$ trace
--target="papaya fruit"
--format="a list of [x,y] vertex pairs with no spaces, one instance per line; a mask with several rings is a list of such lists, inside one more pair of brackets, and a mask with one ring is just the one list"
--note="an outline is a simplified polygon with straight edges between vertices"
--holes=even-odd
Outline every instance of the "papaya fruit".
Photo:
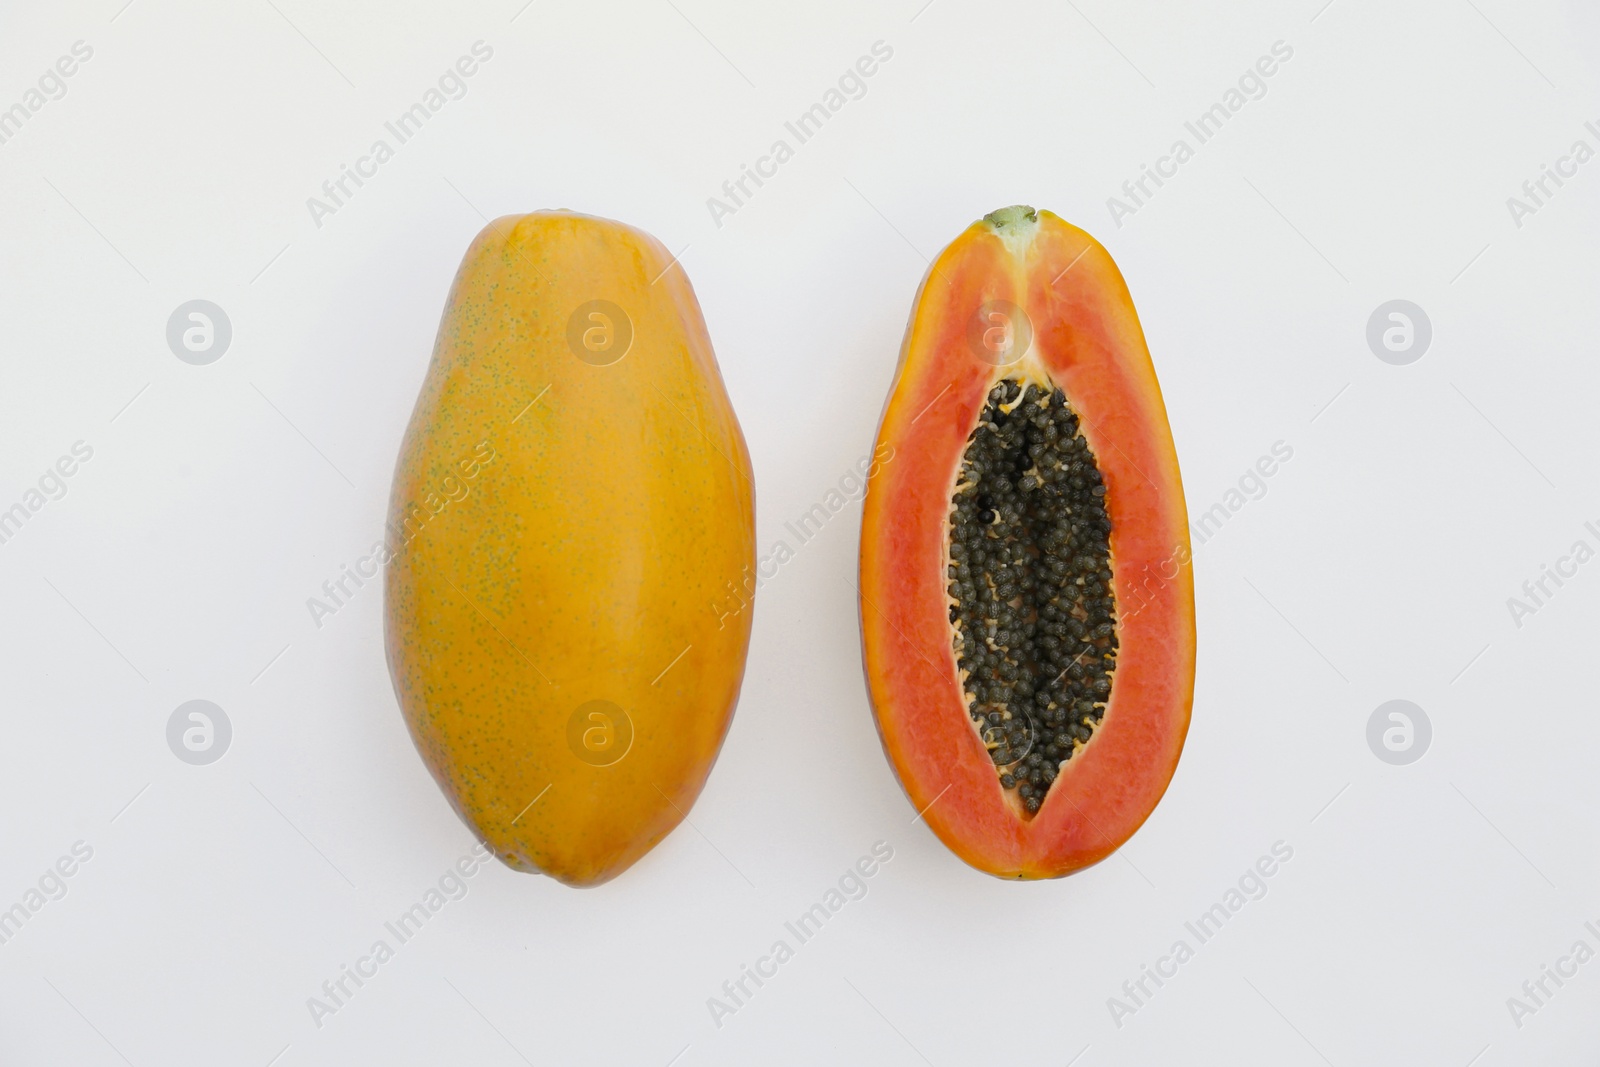
[[878,447],[906,459],[880,465],[867,482],[861,537],[859,599],[867,686],[883,748],[912,804],[936,835],[967,864],[1001,878],[1056,878],[1100,861],[1127,840],[1153,811],[1174,773],[1190,723],[1196,644],[1188,523],[1176,454],[1156,375],[1127,286],[1110,255],[1093,237],[1046,211],[1015,207],[999,210],[968,228],[936,258],[919,289],[878,433]]
[[754,566],[754,491],[749,457],[691,284],[665,248],[648,234],[619,223],[565,211],[547,211],[493,221],[473,241],[453,282],[427,373],[402,443],[391,494],[385,596],[386,653],[395,692],[419,754],[460,817],[508,866],[583,887],[602,883],[633,864],[682,821],[703,787],[730,724],[744,672],[753,608],[727,608],[725,590]]

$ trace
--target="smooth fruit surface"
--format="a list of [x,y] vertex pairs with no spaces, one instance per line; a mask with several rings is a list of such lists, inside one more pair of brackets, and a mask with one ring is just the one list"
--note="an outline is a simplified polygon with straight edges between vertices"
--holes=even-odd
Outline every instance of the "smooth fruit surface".
[[[1189,724],[1195,661],[1194,605],[1186,509],[1166,412],[1140,324],[1123,278],[1106,250],[1092,236],[1049,213],[1010,207],[972,225],[936,258],[919,291],[877,440],[904,460],[880,467],[870,480],[864,504],[860,566],[860,607],[867,681],[881,740],[911,802],[942,841],[970,865],[1003,878],[1061,876],[1103,859],[1133,834],[1157,805],[1175,770]],[[1104,480],[1118,648],[1110,693],[1091,739],[1066,760],[1036,813],[1025,812],[997,779],[996,764],[968,713],[969,696],[952,647],[954,611],[948,589],[952,503],[964,453],[992,387],[1007,379],[1062,390],[1077,413]]]
[[744,669],[753,609],[727,596],[754,564],[754,506],[750,462],[690,283],[661,244],[635,228],[583,215],[555,210],[495,220],[475,238],[455,278],[427,374],[401,449],[391,496],[386,594],[386,644],[391,677],[417,749],[457,812],[503,862],[575,885],[598,885],[634,863],[682,820],[701,790],[730,724]]

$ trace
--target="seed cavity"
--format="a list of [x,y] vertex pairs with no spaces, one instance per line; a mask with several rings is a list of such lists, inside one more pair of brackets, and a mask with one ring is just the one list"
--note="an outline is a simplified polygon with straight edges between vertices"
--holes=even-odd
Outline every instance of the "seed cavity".
[[993,386],[965,449],[950,516],[947,570],[953,643],[969,713],[995,765],[1003,789],[1013,792],[1028,817],[1037,812],[1064,765],[1090,740],[1102,720],[1111,691],[1118,645],[1104,482],[1092,450],[1080,431],[1080,420],[1062,391],[1006,379]]

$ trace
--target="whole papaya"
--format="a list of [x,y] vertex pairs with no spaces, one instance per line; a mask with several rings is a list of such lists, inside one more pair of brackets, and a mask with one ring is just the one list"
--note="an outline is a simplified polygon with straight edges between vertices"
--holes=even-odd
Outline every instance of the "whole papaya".
[[493,221],[472,243],[454,281],[428,371],[402,445],[391,496],[385,599],[386,645],[390,675],[417,749],[456,811],[505,864],[580,886],[600,884],[633,864],[684,818],[706,780],[731,720],[743,674],[752,619],[749,594],[754,563],[754,498],[750,461],[691,285],[665,248],[649,235],[619,223],[564,211],[547,211]]

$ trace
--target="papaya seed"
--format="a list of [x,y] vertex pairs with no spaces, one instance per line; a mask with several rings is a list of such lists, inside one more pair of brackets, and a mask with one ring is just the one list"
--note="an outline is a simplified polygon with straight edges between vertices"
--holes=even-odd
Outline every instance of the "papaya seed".
[[[966,446],[949,519],[948,584],[953,648],[977,698],[967,710],[983,734],[1003,790],[1014,790],[1026,814],[1036,814],[1063,764],[1094,736],[1113,687],[1117,645],[1105,480],[1065,392],[1007,379],[994,385]],[[1012,707],[1026,709],[1049,733],[1036,739],[1033,724],[1011,714]],[[988,636],[983,641],[966,641],[964,630]]]

